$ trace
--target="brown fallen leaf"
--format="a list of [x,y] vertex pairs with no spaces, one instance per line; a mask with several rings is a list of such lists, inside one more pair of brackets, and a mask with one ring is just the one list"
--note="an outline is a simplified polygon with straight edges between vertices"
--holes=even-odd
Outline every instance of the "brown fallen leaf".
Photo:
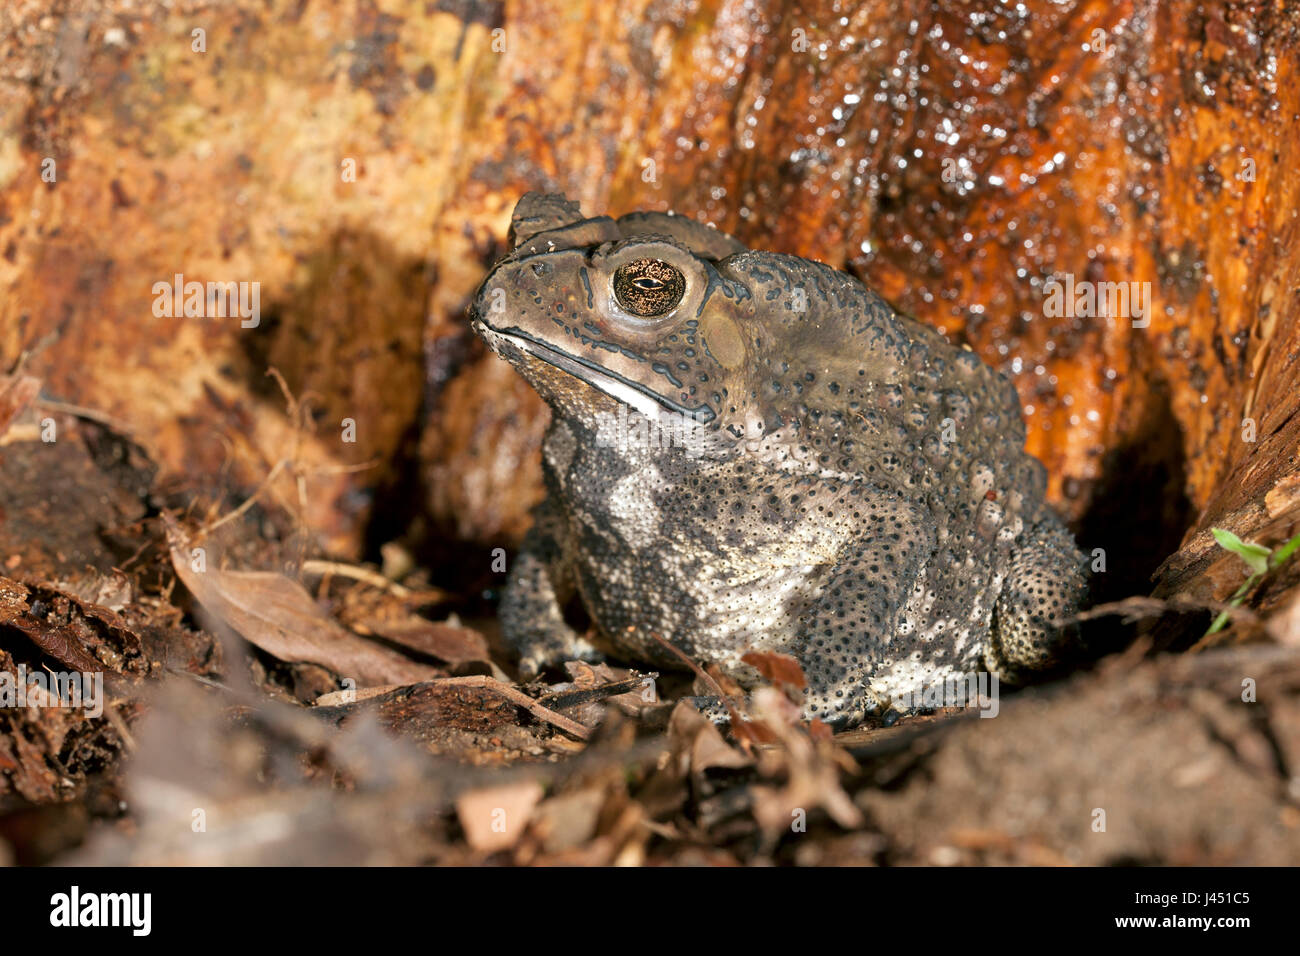
[[59,778],[46,758],[45,748],[29,739],[24,733],[8,733],[0,736],[0,755],[4,763],[12,766],[10,778],[0,785],[0,794],[6,795],[12,790],[33,803],[48,803],[58,799],[59,787]]
[[0,377],[0,438],[4,435],[11,425],[24,410],[39,394],[41,386],[40,380],[29,376],[13,376],[9,377]]
[[0,624],[20,631],[46,653],[73,669],[84,672],[121,672],[120,655],[107,652],[103,661],[87,648],[87,642],[94,643],[106,634],[127,651],[139,655],[140,641],[138,635],[120,623],[110,611],[81,601],[71,594],[48,585],[28,584],[0,575]]
[[711,768],[738,769],[752,766],[754,762],[751,757],[728,744],[716,726],[688,702],[680,701],[674,708],[669,719],[668,736],[680,746],[688,757],[690,773],[700,775]]
[[543,793],[541,785],[532,779],[493,788],[476,790],[462,794],[456,801],[456,811],[467,840],[474,849],[488,853],[510,848],[522,835]]
[[312,706],[322,708],[340,706],[345,706],[358,703],[383,695],[407,685],[395,685],[391,684],[357,689],[339,690],[324,694],[318,697],[313,701]]
[[602,787],[592,787],[572,793],[564,794],[547,800],[539,805],[534,814],[534,828],[541,841],[543,850],[547,853],[561,853],[582,846],[591,840],[596,831],[601,810],[606,802],[606,793]]
[[772,685],[785,686],[802,691],[807,685],[807,681],[797,660],[793,656],[771,651],[750,651],[743,654],[741,660],[753,667]]
[[813,740],[831,742],[834,738],[834,733],[831,727],[819,718],[814,718],[809,722],[808,729],[809,735]]
[[437,677],[442,673],[435,667],[413,661],[393,650],[368,641],[348,631],[323,612],[302,585],[279,573],[225,570],[206,565],[204,571],[195,570],[191,553],[192,542],[172,517],[165,516],[173,567],[181,580],[205,610],[254,645],[283,661],[315,663],[363,686],[415,683]]
[[403,619],[391,620],[368,620],[363,623],[367,629],[395,643],[454,665],[467,662],[487,661],[489,657],[487,641],[480,633],[470,628],[443,622],[435,622],[413,615]]
[[832,743],[817,741],[803,731],[796,710],[776,688],[760,688],[753,694],[753,705],[760,721],[780,738],[789,778],[783,787],[753,786],[754,801],[753,814],[770,838],[790,827],[792,820],[816,806],[821,806],[840,827],[851,829],[862,826],[864,821],[861,812],[842,788],[839,778],[842,767]]

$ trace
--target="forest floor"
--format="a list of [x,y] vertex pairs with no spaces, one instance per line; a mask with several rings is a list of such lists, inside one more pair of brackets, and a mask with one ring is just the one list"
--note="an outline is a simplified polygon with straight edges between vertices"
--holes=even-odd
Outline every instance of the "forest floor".
[[995,709],[952,708],[834,735],[799,721],[789,695],[801,675],[772,661],[772,686],[755,694],[748,720],[721,730],[674,697],[691,692],[691,678],[572,663],[565,681],[518,685],[488,620],[465,622],[450,612],[458,598],[412,570],[396,582],[376,569],[313,560],[289,514],[256,500],[235,508],[201,510],[184,487],[161,485],[141,448],[100,424],[63,415],[53,444],[20,418],[0,441],[0,692],[35,674],[102,674],[98,696],[87,682],[81,707],[62,706],[29,686],[26,705],[0,708],[0,855],[16,862],[269,864],[273,863],[898,864],[1281,864],[1300,856],[1300,652],[1277,642],[1157,655],[1146,637],[1054,683],[999,695]]

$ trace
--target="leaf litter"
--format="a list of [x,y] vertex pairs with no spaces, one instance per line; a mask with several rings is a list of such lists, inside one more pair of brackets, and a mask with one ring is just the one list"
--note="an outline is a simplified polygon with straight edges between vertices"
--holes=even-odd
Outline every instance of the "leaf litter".
[[[188,517],[199,503],[184,487],[158,485],[149,461],[106,470],[93,452],[108,426],[66,418],[56,457],[40,459],[52,481],[91,474],[126,501],[115,514],[64,503],[75,535],[109,542],[88,564],[57,563],[57,549],[8,541],[0,584],[0,672],[67,669],[102,672],[107,679],[103,713],[56,707],[0,708],[0,856],[16,861],[109,864],[639,864],[1107,862],[1141,844],[1147,859],[1268,858],[1293,851],[1298,821],[1277,805],[1278,779],[1300,761],[1300,670],[1279,648],[1235,649],[1241,659],[1160,664],[1136,659],[1007,701],[997,722],[948,711],[832,736],[826,725],[802,723],[795,703],[804,678],[792,657],[755,652],[745,658],[768,683],[731,706],[731,726],[718,727],[677,696],[738,692],[719,672],[685,661],[697,679],[570,661],[564,679],[518,684],[489,628],[441,610],[456,597],[419,578],[387,583],[380,570],[349,565],[304,547],[292,506],[253,500],[201,524]],[[1113,715],[1105,740],[1119,733],[1170,765],[1169,779],[1190,809],[1136,825],[1104,848],[1060,822],[1069,810],[1027,820],[1013,795],[1052,792],[1069,808],[1068,775],[1045,771],[1066,734],[1086,733],[1096,713]],[[1218,711],[1213,695],[1189,704],[1188,686],[1232,685],[1244,665],[1290,688],[1270,704],[1268,734]],[[30,507],[3,478],[32,474],[32,457],[49,452],[21,430],[36,392],[31,385],[16,402],[0,467],[0,508]],[[1211,845],[1197,821],[1223,792],[1240,809],[1281,821],[1248,845]],[[1139,796],[1145,767],[1109,755],[1093,776]],[[1213,793],[1198,766],[1228,740],[1244,754],[1282,754],[1283,764],[1224,757]],[[1152,708],[1184,716],[1175,736],[1153,731]],[[1141,816],[1141,806],[1115,798],[1111,817]]]

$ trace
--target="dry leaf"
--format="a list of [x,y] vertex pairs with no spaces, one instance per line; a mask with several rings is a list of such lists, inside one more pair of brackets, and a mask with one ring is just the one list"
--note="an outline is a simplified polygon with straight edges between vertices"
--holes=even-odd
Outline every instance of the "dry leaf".
[[420,653],[428,655],[451,664],[489,660],[487,641],[480,633],[470,628],[446,623],[433,622],[414,615],[402,619],[387,621],[371,619],[364,622],[366,628],[383,637]]
[[542,803],[535,812],[535,830],[541,839],[543,848],[548,853],[560,853],[587,843],[595,834],[601,810],[605,803],[606,795],[602,788],[594,787],[573,793],[557,796]]
[[84,672],[120,671],[121,667],[113,667],[114,654],[106,655],[107,661],[100,660],[87,647],[85,641],[108,631],[118,644],[128,651],[139,651],[139,637],[120,623],[110,611],[79,601],[74,595],[48,585],[30,585],[5,577],[0,577],[0,624],[19,630],[46,653],[73,669]]
[[317,663],[362,686],[416,683],[441,676],[439,669],[410,660],[395,651],[370,642],[350,632],[325,614],[301,585],[281,574],[270,572],[227,571],[209,566],[197,572],[191,562],[191,544],[174,520],[167,517],[167,530],[174,569],[194,597],[207,611],[251,643],[282,661]]
[[716,726],[687,701],[681,701],[674,708],[670,716],[668,732],[670,738],[687,743],[691,772],[698,774],[712,768],[738,769],[752,765],[753,761],[750,757],[727,743]]
[[0,377],[0,436],[3,436],[10,426],[25,409],[38,396],[41,386],[40,380],[29,376],[20,376],[16,377]]
[[529,780],[500,787],[476,790],[461,795],[456,801],[457,814],[469,844],[476,849],[488,853],[512,847],[522,834],[543,792],[542,786],[535,781]]
[[754,786],[754,816],[766,832],[774,834],[789,827],[794,814],[820,805],[839,826],[850,829],[863,826],[862,814],[842,788],[839,779],[841,766],[834,758],[834,745],[815,741],[801,729],[796,714],[792,716],[789,701],[775,688],[760,688],[753,696],[753,705],[761,721],[780,738],[784,748],[788,771],[788,782],[780,789],[763,786]]
[[780,686],[784,685],[802,691],[807,685],[807,681],[797,660],[793,656],[771,651],[750,651],[742,655],[742,661],[754,667],[769,683]]

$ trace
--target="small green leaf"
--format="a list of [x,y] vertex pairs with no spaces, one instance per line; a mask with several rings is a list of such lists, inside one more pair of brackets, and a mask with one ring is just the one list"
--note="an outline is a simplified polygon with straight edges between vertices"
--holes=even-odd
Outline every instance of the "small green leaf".
[[1280,566],[1286,561],[1298,550],[1300,550],[1300,533],[1273,551],[1272,557],[1272,563],[1275,568]]
[[1253,542],[1245,542],[1232,532],[1218,528],[1211,528],[1212,533],[1221,547],[1235,554],[1246,563],[1254,574],[1262,574],[1267,572],[1270,550]]

